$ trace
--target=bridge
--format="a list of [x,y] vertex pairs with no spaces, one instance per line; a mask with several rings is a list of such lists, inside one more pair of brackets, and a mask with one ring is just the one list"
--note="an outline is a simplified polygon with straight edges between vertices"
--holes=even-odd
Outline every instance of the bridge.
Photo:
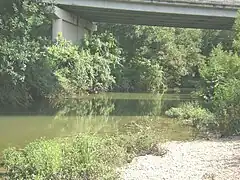
[[[57,32],[63,32],[66,39],[73,40],[78,40],[82,38],[84,33],[96,30],[96,22],[100,22],[120,24],[126,24],[147,25],[156,26],[177,27],[190,28],[213,29],[231,29],[237,16],[237,12],[240,7],[240,0],[55,0],[54,2],[58,8],[55,9],[56,19],[53,24],[53,37],[56,37]],[[48,2],[51,0],[43,0]]]

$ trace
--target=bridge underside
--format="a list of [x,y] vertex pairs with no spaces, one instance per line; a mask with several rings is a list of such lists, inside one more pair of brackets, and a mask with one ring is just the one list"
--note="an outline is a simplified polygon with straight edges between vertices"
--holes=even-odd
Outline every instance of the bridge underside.
[[156,26],[177,27],[188,28],[211,29],[231,29],[234,23],[235,18],[223,17],[200,16],[192,15],[166,14],[162,13],[162,14],[158,13],[144,12],[120,10],[99,9],[78,7],[64,6],[60,6],[61,8],[79,15],[82,18],[87,20],[91,22],[101,22],[119,24],[126,24],[143,25]]
[[63,9],[79,16],[91,22],[100,22],[120,24],[126,24],[147,25],[160,26],[175,27],[192,28],[215,29],[231,29],[234,23],[235,18],[237,14],[237,9],[233,7],[224,6],[195,5],[172,3],[152,2],[145,0],[144,2],[140,0],[72,0],[55,0],[59,7]]

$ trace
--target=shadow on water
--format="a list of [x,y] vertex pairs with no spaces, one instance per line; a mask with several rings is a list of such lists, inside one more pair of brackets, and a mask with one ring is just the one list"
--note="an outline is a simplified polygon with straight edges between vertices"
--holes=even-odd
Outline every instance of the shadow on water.
[[157,123],[153,125],[162,133],[162,138],[173,140],[180,140],[189,138],[191,135],[191,128],[181,126],[172,120],[168,119],[163,115],[165,111],[172,106],[177,106],[180,102],[191,100],[190,95],[183,94],[179,95],[173,94],[167,94],[163,96],[159,95],[134,93],[106,93],[104,94],[92,95],[84,97],[71,98],[62,100],[59,102],[55,102],[54,106],[45,103],[40,103],[32,107],[32,109],[28,111],[14,111],[15,113],[2,114],[0,117],[0,152],[4,149],[10,146],[21,147],[27,143],[41,137],[51,138],[55,137],[68,136],[83,132],[110,133],[121,131],[123,132],[130,131],[134,131],[134,129],[130,129],[123,125],[125,125],[132,121],[147,121]]

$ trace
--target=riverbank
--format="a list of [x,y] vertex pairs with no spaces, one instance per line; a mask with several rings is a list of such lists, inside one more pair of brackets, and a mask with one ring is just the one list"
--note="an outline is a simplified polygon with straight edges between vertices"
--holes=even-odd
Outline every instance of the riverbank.
[[[168,118],[164,114],[168,108],[191,100],[190,95],[181,95],[166,94],[158,98],[149,94],[122,94],[109,93],[102,96],[90,96],[86,99],[70,99],[63,102],[61,107],[58,112],[53,115],[45,116],[1,116],[0,129],[0,137],[7,137],[0,140],[0,150],[13,146],[17,147],[4,152],[5,166],[9,170],[7,176],[11,179],[31,179],[33,175],[41,179],[45,179],[50,177],[57,179],[79,179],[87,177],[87,179],[105,179],[102,177],[109,177],[106,179],[116,179],[116,175],[115,170],[119,167],[125,167],[123,174],[123,178],[128,179],[136,179],[145,177],[146,180],[153,179],[158,180],[162,178],[176,180],[174,173],[178,174],[182,174],[182,178],[186,179],[186,175],[190,174],[189,178],[194,180],[205,175],[203,172],[212,174],[208,171],[213,163],[221,161],[215,158],[210,166],[208,163],[205,171],[204,159],[206,160],[205,154],[196,151],[206,151],[201,146],[212,141],[195,140],[202,137],[197,127],[186,125],[181,119],[173,118]],[[208,114],[195,106],[190,111],[187,107],[183,114],[188,114],[188,112],[192,112],[188,118],[194,117],[195,121],[198,117],[199,122],[204,122]],[[203,160],[203,169],[201,173],[191,177],[192,173],[196,170],[191,168],[202,163],[200,156]],[[211,143],[205,146],[209,155],[212,151],[215,157],[215,151],[225,149],[220,146],[210,147]],[[165,143],[163,148],[157,150],[155,145],[159,143]],[[15,129],[20,126],[25,127],[24,132],[22,128]],[[171,177],[162,177],[163,174]],[[47,137],[44,139],[38,139],[41,137]],[[185,173],[184,169],[188,169]]]
[[[174,140],[189,140],[194,138],[194,130],[190,127],[184,126],[180,123],[174,120],[155,116],[140,116],[133,119],[133,116],[131,116],[132,121],[113,121],[115,125],[115,130],[110,133],[102,133],[106,131],[97,132],[99,131],[86,132],[66,137],[59,137],[47,139],[38,139],[28,144],[20,150],[17,148],[9,148],[3,152],[3,162],[8,171],[7,174],[7,178],[14,179],[32,179],[33,176],[41,180],[53,178],[54,179],[84,179],[86,175],[89,179],[116,179],[116,168],[121,167],[132,161],[133,158],[141,155],[152,154],[162,156],[164,151],[156,149],[155,145],[159,143]],[[103,126],[109,130],[109,126]],[[78,123],[80,126],[80,118]],[[90,121],[90,119],[84,119]]]
[[126,180],[194,180],[201,180],[205,179],[212,180],[238,180],[240,177],[240,136],[236,137],[222,139],[209,141],[202,140],[181,142],[182,141],[174,141],[165,143],[163,147],[167,149],[167,153],[163,157],[150,155],[137,157],[129,164],[127,165],[121,170],[123,179]]
[[[154,152],[144,153],[141,157],[141,154],[136,157],[129,163],[125,162],[122,168],[117,168],[117,172],[121,175],[119,179],[124,180],[187,180],[185,179],[194,180],[238,180],[240,176],[240,136],[233,137],[223,138],[208,141],[204,140],[172,141],[160,144],[152,149]],[[3,175],[4,169],[0,168],[0,180],[1,178],[1,172]],[[108,159],[110,164],[112,160]],[[157,155],[153,154],[158,151]],[[114,147],[110,147],[111,150]]]

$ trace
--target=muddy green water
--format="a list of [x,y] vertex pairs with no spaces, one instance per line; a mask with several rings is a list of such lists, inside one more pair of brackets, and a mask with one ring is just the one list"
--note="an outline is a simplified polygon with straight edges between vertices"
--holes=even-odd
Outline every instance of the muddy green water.
[[68,136],[82,132],[111,133],[117,131],[128,131],[128,129],[119,129],[120,126],[131,121],[145,120],[153,119],[158,120],[156,127],[162,134],[163,139],[174,140],[183,140],[191,138],[193,134],[193,130],[191,128],[182,126],[174,120],[169,119],[164,116],[165,111],[172,106],[177,106],[180,102],[191,100],[190,95],[186,94],[179,95],[175,94],[166,94],[162,96],[150,94],[130,93],[107,93],[105,94],[91,95],[83,97],[67,98],[53,107],[46,104],[40,103],[36,105],[31,110],[26,112],[22,111],[13,111],[9,110],[8,113],[1,113],[0,120],[0,155],[3,150],[11,146],[21,147],[34,140],[41,137],[51,138],[55,137]]

